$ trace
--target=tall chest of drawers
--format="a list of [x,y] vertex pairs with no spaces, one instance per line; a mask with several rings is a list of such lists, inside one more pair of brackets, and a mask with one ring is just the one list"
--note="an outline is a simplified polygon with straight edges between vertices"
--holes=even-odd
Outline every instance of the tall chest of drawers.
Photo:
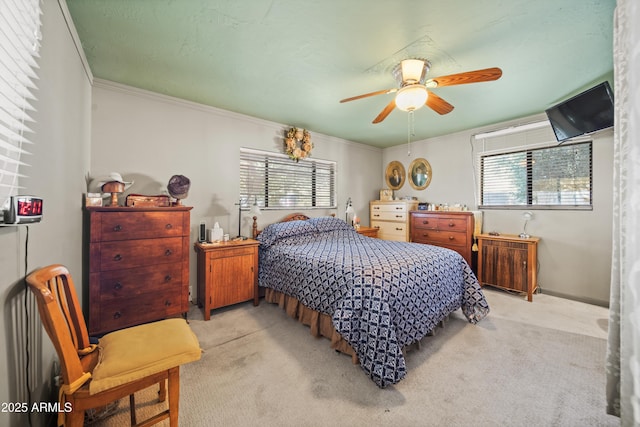
[[385,240],[404,241],[409,241],[410,234],[409,233],[409,211],[417,208],[418,201],[384,201],[376,200],[370,202],[370,225],[378,230],[378,238]]
[[186,314],[189,309],[189,268],[190,206],[154,208],[108,207],[87,207],[86,218],[88,222],[89,288],[89,335],[99,335],[115,330],[143,323]]
[[411,230],[411,241],[414,242],[439,246],[448,248],[460,253],[470,266],[473,267],[472,256],[473,234],[475,220],[472,212],[419,211],[412,211],[410,214]]

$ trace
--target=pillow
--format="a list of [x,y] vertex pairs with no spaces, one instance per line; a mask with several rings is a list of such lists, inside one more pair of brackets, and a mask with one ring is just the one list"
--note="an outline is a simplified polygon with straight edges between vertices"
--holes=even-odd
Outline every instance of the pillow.
[[318,217],[307,220],[308,222],[315,226],[318,232],[324,232],[338,230],[353,230],[353,227],[343,220],[338,218],[332,217]]
[[281,239],[294,236],[312,234],[317,232],[316,227],[308,221],[304,220],[295,220],[293,221],[276,223],[268,225],[257,237],[257,240],[261,242],[261,245],[269,246]]

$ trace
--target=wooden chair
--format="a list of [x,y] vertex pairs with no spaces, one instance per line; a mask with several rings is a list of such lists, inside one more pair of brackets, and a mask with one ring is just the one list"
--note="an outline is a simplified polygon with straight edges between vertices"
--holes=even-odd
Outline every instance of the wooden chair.
[[[67,412],[60,412],[59,425],[83,426],[85,410],[104,406],[123,397],[130,396],[131,408],[131,425],[148,426],[169,418],[171,426],[178,426],[179,390],[179,365],[200,359],[201,351],[197,338],[183,318],[169,319],[117,331],[104,335],[97,345],[90,344],[86,325],[69,271],[63,265],[51,265],[33,272],[26,279],[31,290],[35,294],[42,323],[54,346],[60,359],[62,382],[60,393],[60,408]],[[165,379],[168,383],[169,402],[168,409],[140,423],[136,424],[134,392],[161,383],[160,401],[164,400],[164,389]]]

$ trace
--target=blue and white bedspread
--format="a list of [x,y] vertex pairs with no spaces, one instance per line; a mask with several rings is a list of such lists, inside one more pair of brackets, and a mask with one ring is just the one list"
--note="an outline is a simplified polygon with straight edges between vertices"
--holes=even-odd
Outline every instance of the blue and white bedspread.
[[342,220],[330,216],[268,225],[259,236],[259,286],[271,288],[294,297],[308,307],[331,316],[335,328],[357,353],[362,368],[380,388],[397,383],[406,375],[406,366],[401,348],[421,339],[449,314],[460,307],[470,323],[476,323],[489,313],[489,307],[475,276],[465,260],[454,251],[430,245],[380,240],[359,235]]

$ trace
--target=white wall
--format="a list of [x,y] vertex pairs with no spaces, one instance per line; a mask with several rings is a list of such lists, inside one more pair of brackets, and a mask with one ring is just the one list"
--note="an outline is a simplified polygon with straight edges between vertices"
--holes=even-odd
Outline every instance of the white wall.
[[[166,184],[173,174],[183,174],[191,180],[190,194],[182,203],[191,207],[191,241],[196,242],[198,225],[203,219],[209,228],[216,222],[232,236],[238,234],[238,210],[237,205],[239,193],[239,149],[245,147],[282,153],[284,131],[292,125],[283,125],[103,81],[96,81],[93,94],[91,176],[97,176],[115,171],[136,182],[127,192],[150,195],[166,193]],[[334,213],[343,218],[347,198],[352,197],[356,211],[363,219],[363,225],[368,223],[368,201],[377,197],[382,166],[382,150],[316,133],[310,128],[314,148],[311,157],[337,161],[337,209],[306,211],[311,217]],[[277,221],[292,211],[263,211],[259,221],[263,225]],[[191,299],[195,301],[196,259],[193,252],[190,261]],[[251,221],[247,212],[242,212],[242,235],[251,236]]]
[[[21,170],[30,177],[21,180],[22,194],[34,194],[44,197],[44,218],[41,223],[29,226],[28,254],[26,248],[27,227],[0,227],[0,246],[3,250],[0,255],[0,315],[3,325],[0,335],[0,402],[27,402],[25,374],[27,339],[29,344],[31,402],[50,401],[49,383],[55,351],[41,327],[39,317],[30,296],[28,306],[29,331],[25,331],[24,287],[25,261],[29,272],[38,267],[54,263],[66,264],[75,278],[78,291],[82,297],[82,194],[89,163],[90,121],[90,79],[84,71],[57,1],[46,0],[42,3],[43,11],[42,42],[36,108],[33,140],[35,144],[27,149],[34,154],[24,159],[32,166]],[[25,414],[0,412],[0,426],[29,425]],[[48,414],[31,414],[32,425],[42,425]]]
[[[534,218],[527,226],[527,233],[541,238],[538,251],[539,267],[539,283],[543,292],[602,305],[608,305],[612,239],[613,131],[609,130],[593,135],[593,211],[549,210],[533,210]],[[541,120],[545,115],[532,117],[411,143],[411,156],[407,155],[407,144],[385,149],[383,156],[383,167],[393,160],[400,160],[407,169],[413,159],[422,157],[431,162],[433,177],[429,187],[421,191],[414,190],[407,182],[397,193],[401,196],[415,196],[421,201],[432,203],[465,204],[471,209],[476,209],[477,205],[475,194],[476,183],[473,160],[477,151],[482,149],[481,142],[474,142],[473,134]],[[484,210],[483,232],[496,231],[505,234],[519,234],[523,229],[522,210]],[[555,141],[550,126],[542,129],[500,138],[501,146],[521,146],[532,143]]]

